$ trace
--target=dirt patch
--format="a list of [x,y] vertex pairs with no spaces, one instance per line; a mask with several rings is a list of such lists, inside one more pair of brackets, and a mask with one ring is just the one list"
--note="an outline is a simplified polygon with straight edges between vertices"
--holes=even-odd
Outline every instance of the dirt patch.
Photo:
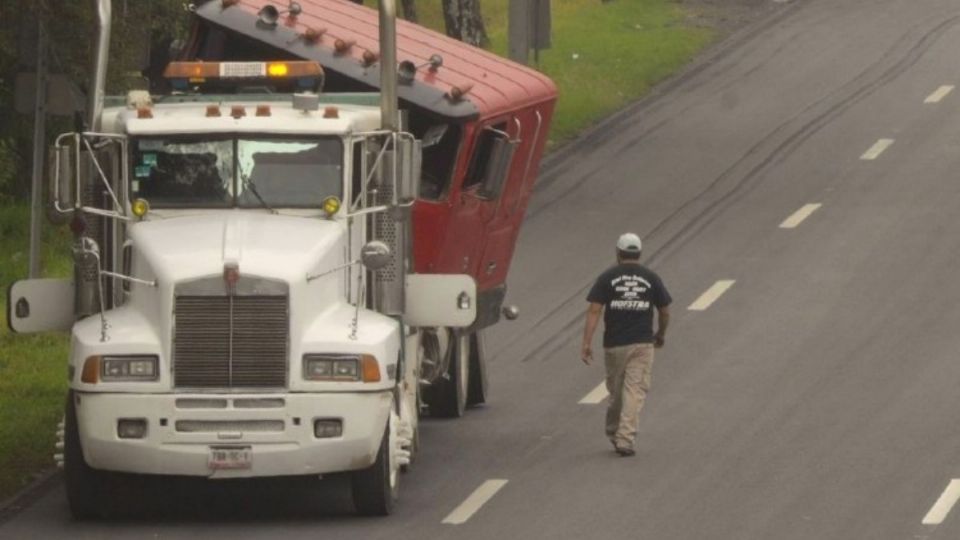
[[677,4],[683,7],[687,13],[687,22],[690,26],[715,29],[719,34],[719,38],[724,37],[746,25],[757,20],[774,11],[783,7],[790,0],[674,0]]

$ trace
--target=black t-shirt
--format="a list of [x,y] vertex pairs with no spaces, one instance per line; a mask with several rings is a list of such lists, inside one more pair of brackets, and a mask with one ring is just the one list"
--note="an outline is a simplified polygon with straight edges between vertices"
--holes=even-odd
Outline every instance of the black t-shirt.
[[637,263],[622,263],[608,269],[599,277],[587,296],[587,302],[604,304],[604,333],[603,344],[605,348],[641,343],[653,343],[653,307],[663,307],[669,305],[672,300],[660,278],[656,273]]

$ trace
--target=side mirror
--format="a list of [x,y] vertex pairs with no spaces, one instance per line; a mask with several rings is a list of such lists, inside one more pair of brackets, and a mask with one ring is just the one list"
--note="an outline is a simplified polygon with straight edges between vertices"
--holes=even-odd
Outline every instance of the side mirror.
[[486,199],[495,199],[500,196],[504,184],[509,173],[512,160],[520,141],[503,137],[499,137],[493,141],[488,165],[485,170],[485,174],[477,194]]
[[387,266],[392,260],[393,255],[389,246],[381,241],[375,240],[367,243],[361,249],[361,262],[363,266],[372,271],[377,271]]

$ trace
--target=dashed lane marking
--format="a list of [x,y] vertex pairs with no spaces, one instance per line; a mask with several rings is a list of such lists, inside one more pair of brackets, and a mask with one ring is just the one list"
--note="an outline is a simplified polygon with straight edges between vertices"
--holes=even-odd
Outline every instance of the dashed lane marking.
[[957,501],[960,497],[960,479],[952,479],[944,491],[925,516],[922,521],[922,525],[939,525],[944,521]]
[[879,140],[860,157],[861,160],[871,161],[876,159],[894,143],[894,139],[886,139],[884,138]]
[[924,104],[934,104],[938,103],[942,100],[953,91],[955,87],[952,85],[944,85],[941,86],[924,100]]
[[599,404],[609,396],[605,382],[602,382],[592,390],[583,398],[579,402],[579,404],[587,404],[592,405]]
[[703,311],[707,309],[729,289],[733,286],[736,280],[719,280],[705,292],[695,301],[688,307],[688,310],[695,311]]
[[464,523],[468,520],[506,484],[509,480],[501,479],[490,479],[481,484],[469,497],[448,515],[442,522],[444,524],[459,525]]
[[788,229],[792,229],[798,226],[813,213],[821,207],[822,203],[812,203],[810,204],[806,204],[790,216],[779,225],[780,228]]

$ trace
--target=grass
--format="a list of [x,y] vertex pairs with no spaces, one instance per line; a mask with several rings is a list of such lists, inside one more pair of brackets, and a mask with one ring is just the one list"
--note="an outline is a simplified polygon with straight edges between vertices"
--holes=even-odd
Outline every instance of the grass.
[[[53,459],[56,425],[61,416],[66,387],[66,370],[69,339],[63,334],[15,335],[8,330],[6,316],[6,296],[9,284],[28,275],[29,253],[29,208],[25,205],[0,205],[0,275],[0,300],[4,306],[0,329],[0,501],[25,485],[40,472],[53,466]],[[42,259],[46,276],[59,277],[70,275],[69,234],[45,223]]]
[[[642,96],[649,88],[684,65],[715,36],[712,30],[685,26],[685,12],[671,0],[553,0],[553,48],[541,52],[538,67],[557,82],[560,97],[551,132],[551,145],[568,141],[585,128]],[[15,336],[8,331],[4,312],[0,333],[0,501],[27,484],[38,472],[53,466],[54,429],[61,416],[66,386],[67,337],[59,335]],[[27,275],[29,209],[24,205],[0,205],[0,299],[5,307],[8,284]],[[44,275],[62,277],[70,274],[68,235],[45,224],[43,260],[48,264]],[[483,0],[482,8],[492,51],[505,56],[507,48],[507,0]],[[418,2],[420,23],[443,32],[443,21],[439,0]]]

